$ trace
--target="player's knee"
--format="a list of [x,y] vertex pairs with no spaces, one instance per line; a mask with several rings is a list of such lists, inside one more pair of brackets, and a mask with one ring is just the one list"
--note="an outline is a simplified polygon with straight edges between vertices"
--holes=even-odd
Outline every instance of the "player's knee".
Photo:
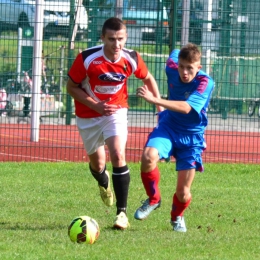
[[125,158],[124,154],[118,151],[116,151],[110,154],[112,164],[117,167],[125,164]]
[[89,165],[90,169],[94,171],[95,172],[99,173],[99,172],[103,171],[104,167],[105,169],[105,164],[102,164],[98,162],[93,162],[95,163],[91,162]]
[[185,203],[190,200],[191,196],[190,190],[188,190],[184,188],[180,188],[176,190],[176,195],[177,197],[180,202]]
[[142,155],[142,160],[141,160],[143,165],[151,166],[152,165],[156,165],[156,164],[159,159],[158,152],[157,150],[153,148],[147,147],[144,151]]

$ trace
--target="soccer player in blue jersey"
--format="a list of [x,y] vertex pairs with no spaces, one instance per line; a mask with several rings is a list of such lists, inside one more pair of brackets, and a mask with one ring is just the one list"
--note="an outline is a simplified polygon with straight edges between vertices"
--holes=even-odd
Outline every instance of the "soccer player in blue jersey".
[[176,159],[177,182],[176,189],[172,199],[171,218],[171,222],[174,231],[183,232],[187,231],[183,215],[185,210],[189,206],[192,197],[191,192],[191,186],[195,175],[195,171],[203,171],[203,165],[201,156],[206,147],[206,143],[204,137],[204,132],[208,122],[206,113],[212,91],[214,87],[214,82],[211,77],[201,70],[201,53],[195,44],[189,43],[178,50],[173,50],[168,59],[166,65],[166,71],[168,86],[168,100],[155,98],[145,85],[137,89],[137,96],[141,97],[148,102],[157,106],[161,106],[166,109],[158,114],[158,124],[150,134],[146,143],[141,160],[141,177],[148,199],[136,211],[134,217],[139,220],[147,218],[149,214],[160,206],[161,202],[161,196],[159,188],[160,173],[157,164],[159,160],[168,158],[172,156]]

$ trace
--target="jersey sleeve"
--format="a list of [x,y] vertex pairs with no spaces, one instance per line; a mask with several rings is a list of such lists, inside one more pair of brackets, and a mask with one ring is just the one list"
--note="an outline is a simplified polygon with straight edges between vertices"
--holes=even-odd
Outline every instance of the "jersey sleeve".
[[84,65],[82,54],[78,54],[71,67],[68,73],[68,75],[73,82],[79,84],[86,78],[87,73],[86,69]]
[[180,51],[177,49],[176,49],[172,51],[168,58],[166,62],[166,68],[165,66],[166,71],[166,75],[168,73],[172,73],[172,70],[177,71],[178,69],[178,56]]
[[205,77],[201,77],[199,80],[199,84],[196,90],[191,94],[187,100],[188,104],[198,113],[200,113],[202,109],[207,107],[212,91],[214,87],[214,83],[212,79],[210,78]]
[[146,78],[146,77],[148,73],[148,69],[145,63],[142,58],[138,52],[136,52],[137,56],[137,68],[134,73],[134,74],[137,78],[142,79]]
[[180,51],[179,49],[174,49],[170,54],[168,59],[174,60],[173,61],[174,63],[178,64],[178,58]]

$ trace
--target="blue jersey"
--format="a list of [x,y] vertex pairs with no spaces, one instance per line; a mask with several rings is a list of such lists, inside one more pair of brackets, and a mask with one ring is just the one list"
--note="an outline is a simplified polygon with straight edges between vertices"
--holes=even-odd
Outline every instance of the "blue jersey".
[[168,99],[178,101],[185,101],[193,108],[188,114],[184,114],[168,110],[164,117],[160,120],[162,124],[164,120],[164,122],[171,128],[175,131],[183,134],[204,133],[205,128],[208,123],[206,112],[214,86],[214,82],[212,78],[204,72],[201,69],[190,83],[183,83],[180,79],[178,68],[178,58],[179,50],[174,50],[170,55],[166,63],[166,71],[168,87]]

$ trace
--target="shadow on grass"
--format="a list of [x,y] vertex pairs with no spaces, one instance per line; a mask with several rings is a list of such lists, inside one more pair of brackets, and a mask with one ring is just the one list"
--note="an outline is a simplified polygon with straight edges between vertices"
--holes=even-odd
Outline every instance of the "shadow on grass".
[[31,231],[38,230],[52,230],[63,229],[67,229],[68,227],[69,226],[59,224],[59,225],[55,223],[48,225],[38,225],[35,223],[32,224],[34,225],[28,224],[17,223],[9,222],[0,222],[0,229],[5,230],[33,230]]

